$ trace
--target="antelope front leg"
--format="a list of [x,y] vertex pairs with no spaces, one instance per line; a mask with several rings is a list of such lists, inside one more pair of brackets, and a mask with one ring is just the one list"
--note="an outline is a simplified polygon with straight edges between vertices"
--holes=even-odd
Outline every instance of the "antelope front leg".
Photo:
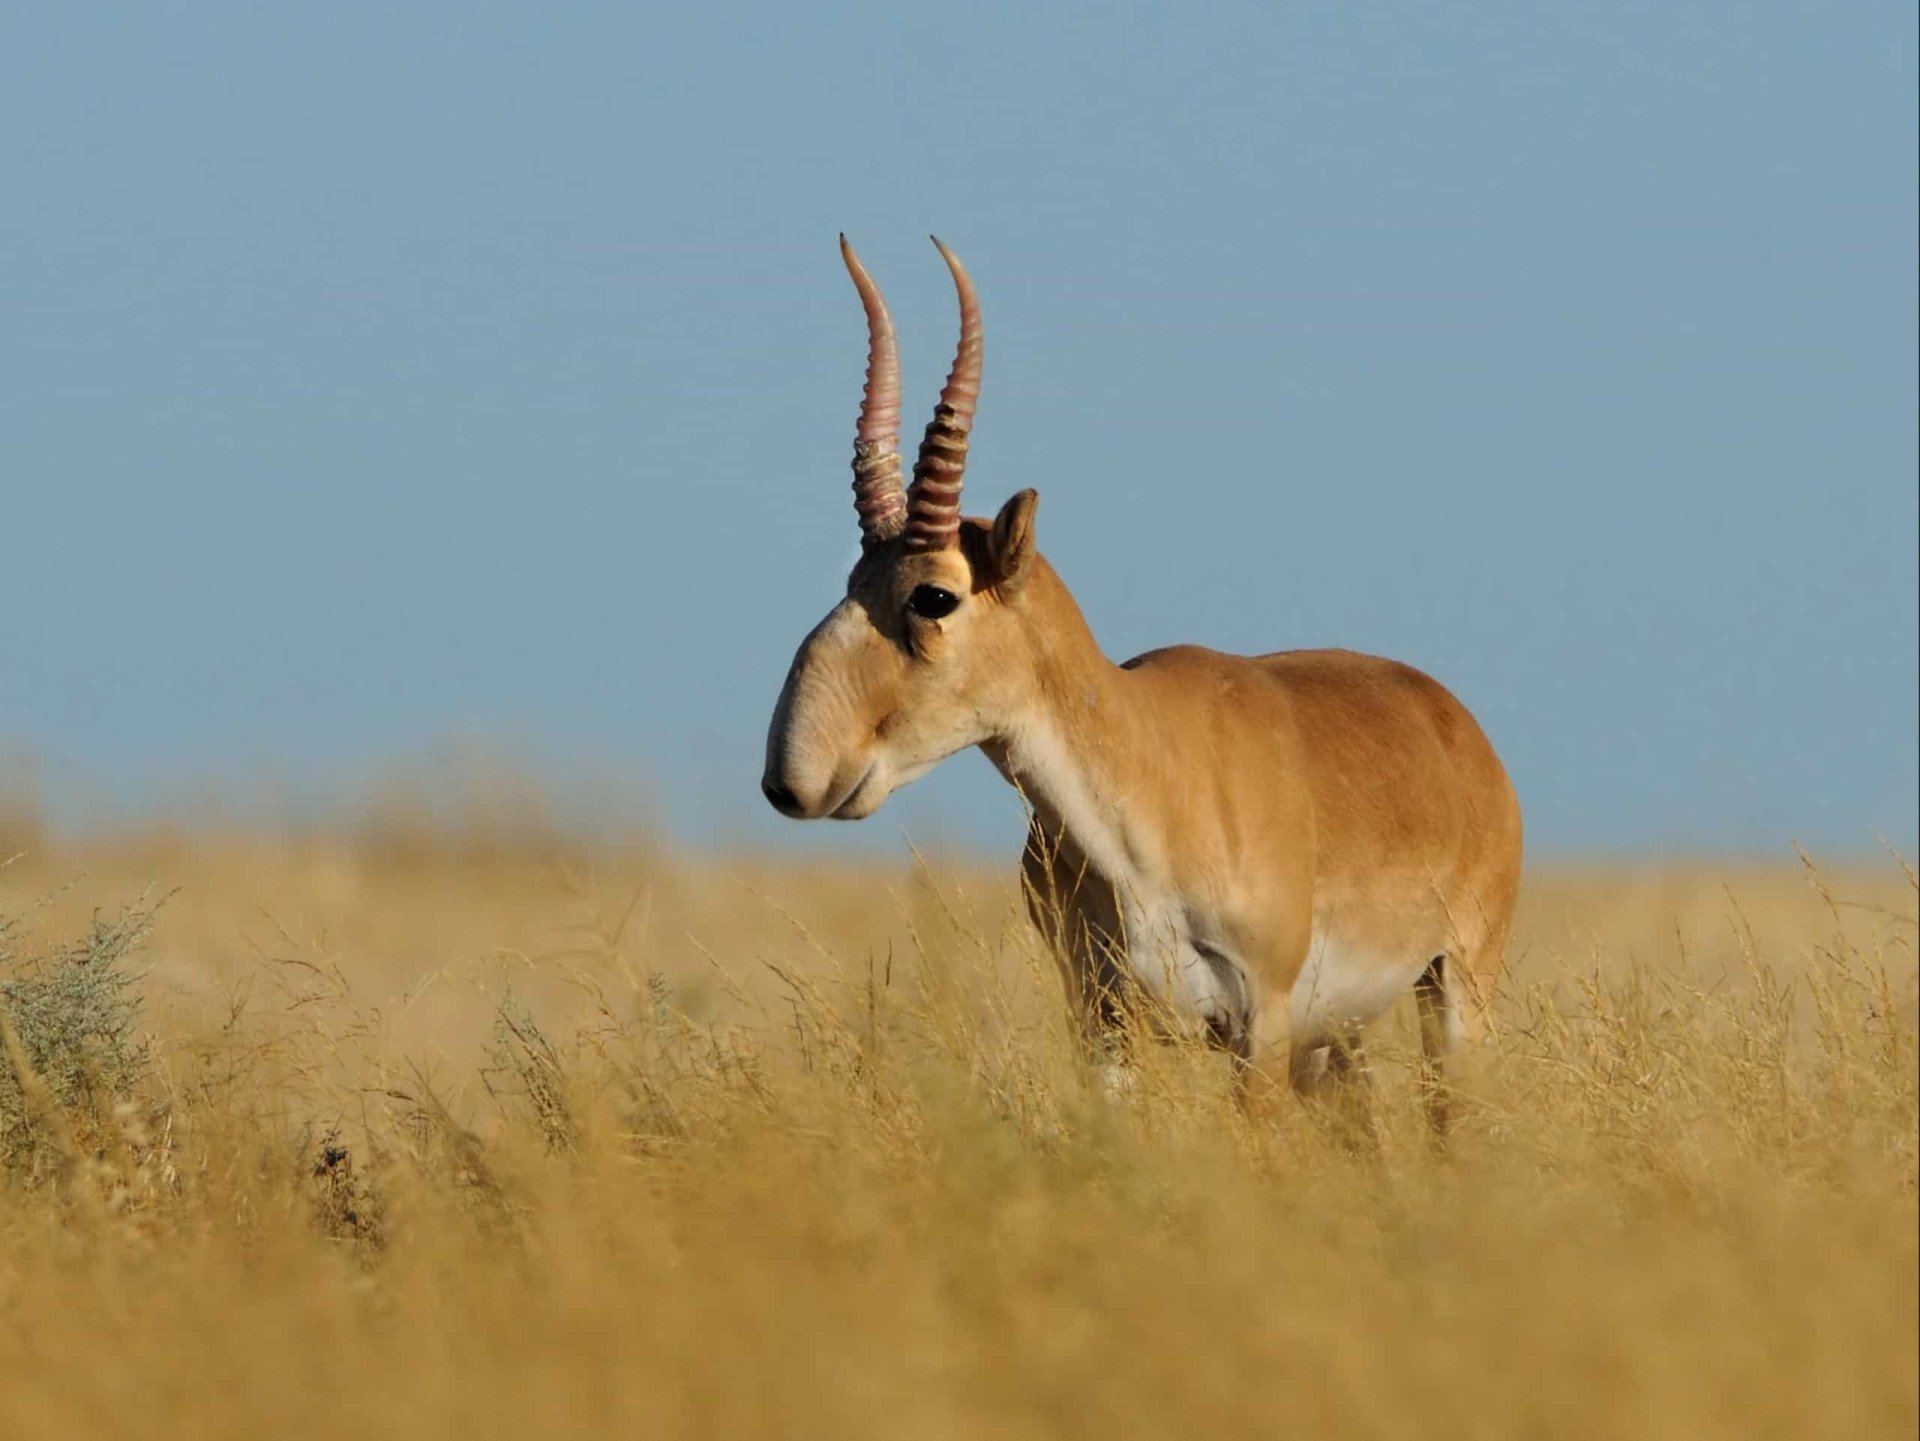
[[1081,868],[1064,862],[1057,843],[1036,823],[1032,824],[1022,860],[1022,882],[1029,916],[1058,965],[1072,1015],[1076,1047],[1081,1061],[1097,1071],[1103,1089],[1111,1096],[1125,1095],[1133,1088],[1120,968],[1114,963],[1112,936],[1117,933],[1117,910],[1109,888]]
[[1102,1090],[1111,1098],[1131,1094],[1137,1081],[1132,1061],[1132,1041],[1120,1003],[1105,972],[1076,965],[1068,983],[1075,997],[1075,1022],[1077,1046],[1083,1063],[1095,1068]]
[[1284,1048],[1234,1058],[1235,1094],[1244,1114],[1259,1130],[1271,1134],[1277,1124],[1281,1108],[1287,1104],[1291,1086],[1288,1055]]
[[1357,1028],[1318,1046],[1294,1048],[1289,1054],[1289,1079],[1292,1088],[1314,1116],[1324,1119],[1339,1139],[1351,1150],[1377,1157],[1381,1146],[1371,1078]]

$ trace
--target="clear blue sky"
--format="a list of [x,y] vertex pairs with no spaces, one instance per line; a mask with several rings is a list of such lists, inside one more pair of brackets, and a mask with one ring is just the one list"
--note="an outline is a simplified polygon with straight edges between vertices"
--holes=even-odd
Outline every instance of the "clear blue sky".
[[855,543],[846,468],[864,355],[860,315],[834,246],[844,227],[885,286],[903,333],[912,439],[951,354],[952,295],[926,232],[953,243],[983,288],[989,342],[968,509],[988,513],[1017,486],[1041,489],[1040,539],[1114,658],[1182,639],[1243,651],[1336,643],[1396,655],[1438,674],[1477,712],[1516,776],[1536,853],[1913,846],[1916,779],[1915,15],[1911,4],[1663,4],[1499,5],[43,6],[0,23],[0,749],[37,757],[55,813],[141,809],[207,787],[239,794],[265,774],[317,798],[455,733],[493,739],[557,774],[615,776],[691,840],[837,848],[953,840],[1012,850],[1017,809],[978,755],[957,758],[858,828],[785,823],[756,794],[765,721],[795,642],[837,596]]

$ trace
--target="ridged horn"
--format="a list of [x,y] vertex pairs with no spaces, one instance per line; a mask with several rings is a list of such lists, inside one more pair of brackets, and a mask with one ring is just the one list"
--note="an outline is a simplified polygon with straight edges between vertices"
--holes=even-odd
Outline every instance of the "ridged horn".
[[936,237],[931,237],[952,274],[958,297],[960,316],[960,337],[955,358],[919,452],[907,498],[906,543],[910,551],[935,551],[954,545],[958,536],[960,502],[969,436],[980,391],[983,345],[981,313],[974,287],[960,260]]
[[863,401],[857,425],[852,466],[854,501],[865,545],[883,542],[899,534],[906,522],[907,509],[899,449],[900,367],[894,328],[882,294],[842,233],[839,238],[842,257],[861,299],[867,320],[869,347]]

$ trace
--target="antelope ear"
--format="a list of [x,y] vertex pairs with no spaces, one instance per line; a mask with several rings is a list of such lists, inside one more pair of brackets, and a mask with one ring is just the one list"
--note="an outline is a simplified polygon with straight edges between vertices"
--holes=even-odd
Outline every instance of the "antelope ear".
[[1034,519],[1038,501],[1037,492],[1030,488],[1016,493],[1003,505],[993,524],[990,541],[990,555],[995,573],[994,586],[1010,594],[1022,585],[1030,572],[1030,565],[1034,552]]

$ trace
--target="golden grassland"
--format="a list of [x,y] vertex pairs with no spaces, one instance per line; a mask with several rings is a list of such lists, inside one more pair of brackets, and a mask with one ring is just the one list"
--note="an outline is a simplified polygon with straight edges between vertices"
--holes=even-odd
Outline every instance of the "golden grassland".
[[1236,1113],[1219,1060],[1181,1048],[1149,1048],[1132,1094],[1110,1098],[1075,1063],[1052,965],[1036,948],[1006,863],[810,864],[392,827],[328,833],[163,831],[64,845],[35,834],[0,875],[1,981],[108,962],[73,946],[93,918],[164,898],[135,957],[147,1049],[114,1076],[56,1094],[14,1034],[6,1049],[21,1108],[0,1193],[0,1436],[1008,1436],[1910,1437],[1917,1415],[1915,884],[1901,865],[1536,869],[1528,876],[1495,1034],[1461,1080],[1466,1112],[1448,1155],[1429,1147],[1415,1104],[1411,1007],[1383,1019],[1370,1041],[1376,1149],[1296,1105],[1259,1131]]

